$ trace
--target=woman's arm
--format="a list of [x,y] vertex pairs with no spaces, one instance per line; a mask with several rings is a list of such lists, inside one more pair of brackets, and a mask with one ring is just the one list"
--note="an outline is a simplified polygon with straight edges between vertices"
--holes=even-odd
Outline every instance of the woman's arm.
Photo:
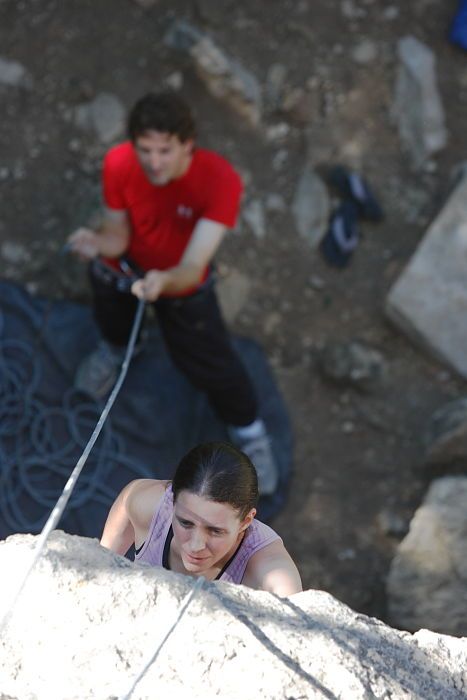
[[285,548],[282,542],[278,540],[268,545],[252,556],[248,564],[243,581],[244,585],[257,589],[274,593],[282,597],[294,594],[303,591],[300,575],[295,564]]
[[128,500],[135,486],[139,482],[133,481],[126,485],[114,502],[110,510],[106,521],[101,539],[101,544],[112,551],[124,555],[135,541],[135,532],[128,513]]
[[151,479],[138,479],[129,483],[121,492],[110,509],[100,543],[105,547],[119,554],[125,554],[132,545],[140,546],[145,540],[154,513],[163,497],[168,482]]

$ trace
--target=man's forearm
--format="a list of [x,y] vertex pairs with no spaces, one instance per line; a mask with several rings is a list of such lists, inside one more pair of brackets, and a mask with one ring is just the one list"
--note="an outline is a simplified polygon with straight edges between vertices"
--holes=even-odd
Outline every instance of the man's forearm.
[[200,266],[189,264],[181,264],[162,272],[164,273],[165,279],[162,290],[163,292],[172,293],[176,293],[185,291],[197,285],[202,279],[204,270],[200,269]]
[[108,225],[104,222],[102,226],[96,232],[96,238],[99,254],[105,257],[117,258],[124,254],[128,246],[128,235],[126,229],[112,224]]

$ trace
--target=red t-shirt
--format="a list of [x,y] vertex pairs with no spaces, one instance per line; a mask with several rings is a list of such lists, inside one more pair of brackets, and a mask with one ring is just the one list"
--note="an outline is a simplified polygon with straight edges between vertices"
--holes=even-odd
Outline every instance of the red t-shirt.
[[178,264],[190,239],[196,223],[202,218],[218,222],[230,228],[235,225],[238,214],[242,188],[241,179],[231,165],[221,156],[211,151],[195,148],[188,171],[181,177],[163,186],[156,186],[150,183],[141,166],[131,142],[126,142],[110,149],[104,160],[103,175],[103,187],[105,204],[108,208],[128,211],[132,232],[127,255],[143,270],[158,269],[163,270]]

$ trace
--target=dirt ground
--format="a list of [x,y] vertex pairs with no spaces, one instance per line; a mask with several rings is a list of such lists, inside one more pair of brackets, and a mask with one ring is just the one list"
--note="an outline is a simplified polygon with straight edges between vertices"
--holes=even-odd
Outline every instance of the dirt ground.
[[[287,506],[273,523],[300,567],[305,587],[322,588],[359,611],[385,619],[385,576],[399,539],[426,490],[428,477],[423,468],[423,436],[433,410],[466,390],[463,382],[418,350],[385,319],[383,308],[388,290],[404,267],[445,198],[453,167],[463,160],[466,148],[467,56],[447,42],[447,29],[457,7],[457,0],[253,0],[158,0],[146,3],[129,0],[0,0],[0,56],[20,62],[32,75],[32,87],[0,87],[2,118],[0,122],[1,241],[20,243],[31,251],[31,259],[3,260],[2,276],[20,281],[41,294],[83,299],[85,281],[75,262],[58,260],[56,253],[66,236],[92,212],[98,195],[100,161],[106,147],[78,131],[69,118],[71,108],[103,92],[114,93],[128,109],[147,90],[161,88],[174,72],[183,75],[182,93],[194,104],[199,124],[199,142],[224,154],[247,176],[247,197],[264,200],[268,194],[282,194],[288,209],[268,214],[266,237],[257,239],[245,224],[225,242],[218,257],[222,270],[238,269],[253,281],[248,303],[236,319],[232,330],[256,338],[265,348],[290,411],[295,437],[294,472]],[[289,208],[307,154],[316,168],[344,162],[364,173],[381,198],[387,216],[382,224],[362,224],[362,239],[349,267],[342,271],[331,268],[297,235]],[[208,93],[186,56],[166,47],[161,39],[172,20],[184,18],[210,34],[226,52],[240,60],[265,86],[269,65],[280,62],[287,68],[287,87],[304,89],[307,97],[305,114],[269,112],[256,130]],[[447,116],[449,144],[426,172],[413,172],[390,116],[397,62],[396,41],[411,33],[436,52],[439,84]],[[389,378],[378,392],[365,395],[324,382],[317,368],[316,352],[330,342],[360,339],[383,352]],[[372,62],[360,64],[353,59],[353,51],[366,38],[377,48]],[[288,123],[289,131],[280,141],[266,138],[267,128],[280,122]],[[398,523],[399,537],[387,534],[386,519]]]

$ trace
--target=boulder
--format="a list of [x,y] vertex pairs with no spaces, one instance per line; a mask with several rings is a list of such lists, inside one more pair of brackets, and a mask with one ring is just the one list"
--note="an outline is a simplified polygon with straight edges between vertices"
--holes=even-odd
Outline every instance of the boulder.
[[440,94],[437,86],[436,71],[436,59],[434,53],[425,45],[413,36],[407,36],[399,40],[398,45],[399,66],[395,90],[394,115],[397,120],[401,139],[407,148],[415,167],[420,168],[430,156],[443,148],[447,141],[444,112]]
[[[339,698],[366,700],[370,698],[436,698],[459,700],[466,695],[467,641],[421,631],[414,636],[393,630],[377,620],[357,614],[324,592],[308,591],[285,599],[266,593],[224,583],[205,582],[199,589],[192,578],[131,562],[100,547],[97,541],[53,532],[0,638],[0,685],[2,696],[15,700],[111,699],[188,698],[192,700],[220,697],[228,699]],[[2,603],[11,596],[39,538],[16,534],[0,544],[0,568],[9,575],[2,577]]]
[[196,71],[208,89],[215,97],[223,100],[242,116],[255,125],[260,122],[262,111],[262,96],[261,87],[255,76],[214,42],[212,37],[184,21],[176,21],[169,29],[165,37],[165,42],[169,47],[188,52],[193,60]]
[[389,622],[399,627],[412,631],[424,628],[451,635],[467,636],[467,477],[446,477],[433,482],[421,507],[417,510],[411,523],[409,532],[398,548],[397,553],[391,565],[387,584]]
[[431,225],[407,266],[391,289],[386,301],[386,314],[416,342],[445,362],[463,376],[467,378],[467,325],[464,321],[467,304],[467,293],[465,261],[467,254],[467,177],[459,183],[436,219]]

